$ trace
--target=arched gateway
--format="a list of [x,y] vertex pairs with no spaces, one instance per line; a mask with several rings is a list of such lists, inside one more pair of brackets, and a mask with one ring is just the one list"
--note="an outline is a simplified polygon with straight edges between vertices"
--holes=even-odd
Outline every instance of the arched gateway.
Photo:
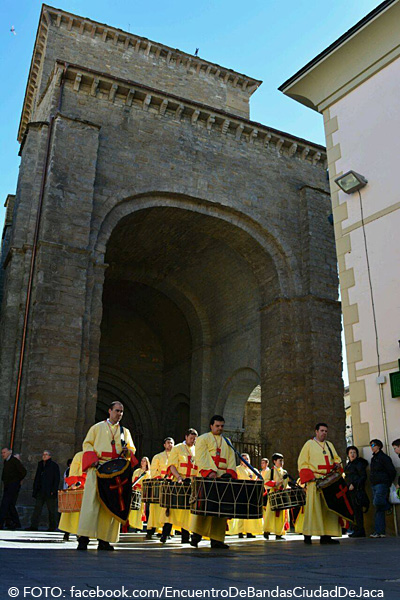
[[[339,445],[344,433],[340,340],[340,315],[333,231],[328,221],[330,203],[326,185],[324,148],[249,120],[249,98],[261,82],[126,32],[43,6],[20,127],[21,168],[13,216],[8,220],[2,255],[5,269],[1,315],[1,376],[2,438],[7,444],[16,394],[26,295],[33,247],[36,255],[15,433],[15,448],[33,465],[45,441],[62,464],[80,445],[88,427],[104,414],[110,400],[121,399],[126,407],[125,421],[134,434],[141,452],[154,453],[165,435],[181,436],[187,424],[206,431],[209,415],[223,409],[229,430],[242,427],[247,402],[254,389],[261,390],[261,412],[248,409],[246,417],[260,413],[260,440],[270,451],[284,451],[290,467],[316,419],[329,420]],[[34,234],[39,205],[41,209],[37,245]]]

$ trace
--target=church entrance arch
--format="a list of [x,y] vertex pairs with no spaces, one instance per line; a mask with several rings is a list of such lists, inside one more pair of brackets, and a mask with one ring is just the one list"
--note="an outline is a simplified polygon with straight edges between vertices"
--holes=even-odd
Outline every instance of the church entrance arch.
[[[243,403],[260,380],[261,356],[263,350],[263,306],[279,293],[278,277],[274,262],[261,244],[236,224],[212,214],[161,204],[126,213],[113,227],[105,248],[106,269],[102,300],[103,310],[99,359],[99,383],[103,380],[104,369],[118,369],[135,381],[144,392],[155,413],[154,431],[150,432],[151,442],[146,443],[153,453],[160,449],[164,436],[171,435],[180,439],[187,426],[195,427],[200,433],[207,430],[209,417],[221,403],[224,387],[230,373],[240,373],[240,389],[236,398],[226,404],[225,417],[235,425],[240,411],[240,427],[243,420]],[[240,369],[244,361],[251,366],[247,369]],[[104,392],[99,384],[99,402]],[[133,395],[128,403],[135,405],[136,401]]]
[[[261,402],[261,395],[260,376],[255,370],[248,368],[243,368],[236,371],[225,383],[221,391],[217,407],[224,416],[226,421],[225,430],[232,440],[242,443],[246,438],[246,424],[244,420],[246,406],[249,399],[255,389],[259,391],[259,397]],[[261,430],[261,413],[260,415],[260,432]]]

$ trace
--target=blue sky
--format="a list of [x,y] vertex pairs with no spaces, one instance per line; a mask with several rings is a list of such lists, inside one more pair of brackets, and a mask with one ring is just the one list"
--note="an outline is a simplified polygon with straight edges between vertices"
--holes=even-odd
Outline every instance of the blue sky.
[[[285,96],[277,89],[279,85],[380,3],[373,0],[252,0],[247,3],[242,0],[202,0],[198,2],[178,0],[154,0],[150,3],[136,0],[56,0],[57,7],[140,35],[190,53],[199,47],[199,55],[203,58],[262,80],[263,84],[251,98],[251,118],[270,126],[319,143],[324,144],[322,117]],[[25,89],[41,6],[39,0],[0,0],[0,21],[2,25],[0,40],[0,62],[2,89],[0,96],[1,136],[0,223],[5,219],[3,205],[7,194],[15,192],[19,162],[16,138]],[[10,32],[11,25],[15,27],[16,35]]]
[[[137,0],[57,0],[56,5],[60,8],[144,36],[190,53],[199,47],[201,57],[262,80],[263,84],[251,98],[251,118],[270,126],[319,143],[324,144],[322,117],[288,98],[276,89],[279,85],[365,15],[380,3],[374,0],[252,0],[246,4],[243,0],[202,0],[198,2],[178,0],[154,0],[150,3]],[[0,223],[4,220],[3,204],[7,193],[15,193],[19,162],[16,138],[27,78],[41,6],[39,0],[0,0],[0,12],[2,28],[0,38],[0,62],[2,89],[0,96],[1,136]],[[10,32],[11,25],[15,27],[16,35]]]

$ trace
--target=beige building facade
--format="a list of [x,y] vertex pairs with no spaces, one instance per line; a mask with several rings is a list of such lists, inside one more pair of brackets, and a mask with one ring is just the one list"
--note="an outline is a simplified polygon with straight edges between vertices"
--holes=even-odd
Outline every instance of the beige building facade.
[[[398,237],[400,229],[400,206],[398,188],[398,160],[400,149],[400,113],[397,100],[400,95],[400,46],[399,41],[400,1],[384,2],[280,87],[285,94],[322,114],[324,121],[337,253],[350,388],[352,429],[355,443],[368,460],[371,456],[368,442],[374,437],[383,441],[396,467],[400,465],[390,443],[400,436],[400,397],[392,398],[389,374],[399,370],[400,306],[400,247]],[[361,174],[369,181],[358,193],[346,194],[335,184],[335,179],[351,169]]]

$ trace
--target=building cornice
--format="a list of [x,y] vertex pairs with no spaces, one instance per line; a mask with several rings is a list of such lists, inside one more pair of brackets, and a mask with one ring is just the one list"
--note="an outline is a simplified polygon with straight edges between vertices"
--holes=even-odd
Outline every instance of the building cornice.
[[102,23],[83,17],[43,4],[34,48],[18,135],[18,140],[21,141],[26,125],[30,120],[37,81],[37,77],[40,69],[49,26],[61,27],[65,26],[67,30],[76,32],[82,35],[88,35],[92,37],[117,46],[122,46],[126,49],[130,48],[137,52],[165,63],[167,68],[183,66],[188,72],[220,80],[234,88],[240,88],[250,96],[261,85],[262,81],[203,59],[165,45]]
[[21,143],[28,123],[30,122],[31,118],[37,83],[44,52],[49,24],[49,19],[46,12],[44,10],[44,5],[42,9],[35,41],[30,67],[21,116],[18,133],[17,140]]
[[51,76],[59,82],[61,74],[64,70],[65,84],[66,88],[78,93],[84,93],[95,98],[99,98],[113,105],[139,109],[181,122],[189,122],[192,126],[201,127],[209,131],[218,131],[222,136],[226,136],[237,141],[245,141],[259,148],[274,148],[278,154],[302,159],[314,163],[326,164],[326,149],[322,146],[244,118],[210,106],[155,89],[137,82],[125,79],[78,65],[66,65],[62,62],[58,61]]

